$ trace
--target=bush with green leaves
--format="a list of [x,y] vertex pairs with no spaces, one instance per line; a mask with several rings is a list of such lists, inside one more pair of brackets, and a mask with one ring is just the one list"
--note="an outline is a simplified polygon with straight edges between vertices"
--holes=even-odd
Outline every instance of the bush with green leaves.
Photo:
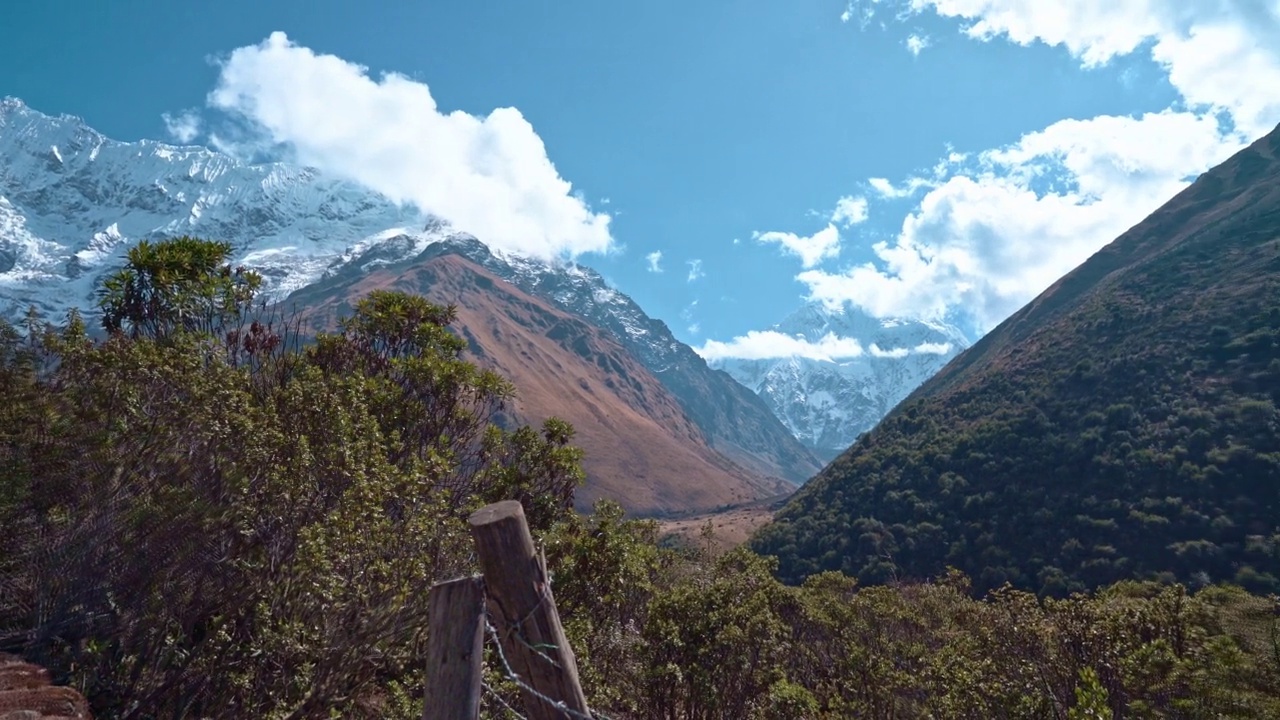
[[[661,720],[869,718],[873,719],[1280,718],[1280,601],[1230,586],[1124,582],[1055,599],[1001,585],[976,598],[992,580],[950,571],[927,583],[896,583],[891,561],[868,571],[876,586],[837,572],[813,572],[797,587],[778,581],[776,561],[740,548],[719,556],[663,544],[655,522],[628,519],[617,504],[602,502],[589,517],[572,513],[573,492],[582,476],[570,426],[557,420],[504,432],[490,422],[515,390],[498,375],[465,362],[452,311],[400,293],[372,293],[335,330],[303,344],[295,324],[252,307],[237,288],[257,287],[255,275],[230,270],[227,246],[185,240],[140,251],[101,296],[110,337],[95,342],[78,316],[55,328],[32,317],[21,330],[0,324],[0,544],[0,648],[41,662],[89,697],[98,718],[409,718],[421,716],[427,595],[434,581],[475,571],[465,517],[482,503],[520,499],[549,562],[553,590],[591,708],[608,717]],[[502,703],[519,704],[517,687],[490,656],[484,718],[516,717]],[[852,529],[869,546],[900,530],[865,521]],[[1255,552],[1275,551],[1264,537]]]
[[490,421],[514,393],[509,382],[462,359],[465,343],[449,331],[454,311],[402,293],[374,292],[336,330],[303,345],[293,324],[250,304],[260,278],[226,264],[229,245],[184,239],[133,248],[127,266],[104,286],[101,303],[108,339],[94,342],[77,316],[58,329],[33,321],[24,333],[0,327],[0,381],[7,401],[0,415],[0,512],[12,524],[2,541],[1,643],[49,666],[90,698],[98,717],[389,717],[397,700],[420,693],[427,592],[432,582],[471,570],[466,515],[484,503],[509,498],[522,500],[537,534],[570,515],[574,489],[583,478],[570,426],[558,420],[505,432]]

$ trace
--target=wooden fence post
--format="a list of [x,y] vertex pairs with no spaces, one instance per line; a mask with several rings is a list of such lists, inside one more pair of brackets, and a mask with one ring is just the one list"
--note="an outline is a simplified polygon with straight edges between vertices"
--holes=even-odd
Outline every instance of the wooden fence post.
[[472,514],[469,520],[487,590],[490,611],[499,632],[499,641],[512,670],[536,692],[562,705],[558,707],[522,688],[526,713],[533,720],[560,720],[590,716],[580,684],[575,657],[568,643],[556,610],[543,560],[536,552],[522,507],[518,501],[505,501],[486,506]]
[[480,577],[469,577],[436,584],[430,589],[428,605],[428,636],[424,720],[476,720],[479,716],[482,675],[484,628],[484,590]]

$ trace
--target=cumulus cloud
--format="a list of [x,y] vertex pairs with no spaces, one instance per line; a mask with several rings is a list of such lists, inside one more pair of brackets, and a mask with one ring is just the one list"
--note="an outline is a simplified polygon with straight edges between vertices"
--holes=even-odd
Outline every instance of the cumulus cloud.
[[865,352],[860,342],[853,338],[838,337],[831,332],[815,343],[798,336],[792,336],[772,330],[749,332],[728,342],[709,340],[696,350],[704,359],[713,360],[730,358],[749,359],[770,359],[796,357],[833,361],[861,357]]
[[950,344],[924,343],[912,348],[893,348],[885,349],[874,343],[865,348],[856,338],[842,337],[830,332],[816,341],[810,341],[801,336],[792,336],[773,330],[751,331],[728,342],[709,340],[695,350],[706,360],[738,359],[755,360],[767,359],[800,358],[832,362],[855,359],[868,355],[875,358],[900,359],[912,354],[945,354],[951,351]]
[[831,216],[831,222],[847,227],[864,222],[868,219],[868,202],[864,197],[850,196],[844,196],[839,199]]
[[797,278],[808,285],[810,297],[835,305],[850,301],[879,316],[904,315],[931,318],[967,316],[976,330],[984,332],[1163,203],[1197,176],[1280,123],[1280,1],[1240,0],[1189,3],[1184,0],[1079,0],[1069,3],[1019,0],[865,0],[850,5],[850,18],[869,8],[889,8],[900,23],[926,12],[959,22],[962,33],[978,41],[1002,40],[1022,45],[1038,43],[1064,48],[1083,68],[1096,68],[1122,56],[1145,55],[1162,68],[1182,100],[1166,111],[1131,117],[1106,116],[1057,122],[1008,146],[970,155],[950,151],[934,168],[896,183],[884,178],[869,178],[870,197],[880,200],[919,199],[896,233],[872,246],[873,260],[834,273],[810,267]]
[[1036,0],[904,0],[911,12],[933,11],[940,16],[962,20],[965,34],[984,41],[999,37],[1024,46],[1037,42],[1065,48],[1086,67],[1096,67],[1122,56],[1144,51],[1167,71],[1170,82],[1191,107],[1227,112],[1244,135],[1259,136],[1271,130],[1280,118],[1280,4],[1266,0],[1236,0],[1228,2],[1189,2],[1185,0],[1075,0],[1065,3]]
[[455,227],[472,233],[494,247],[544,258],[613,249],[609,215],[593,211],[554,167],[540,138],[517,108],[496,108],[484,117],[439,108],[427,85],[392,72],[371,78],[368,68],[294,44],[279,31],[258,45],[239,48],[222,60],[217,84],[208,97],[209,104],[248,125],[268,143],[288,148],[296,161],[351,180],[450,221]]
[[199,136],[202,124],[200,116],[194,110],[188,110],[177,114],[163,113],[161,117],[165,125],[167,133],[176,141],[183,144],[191,143]]
[[691,283],[706,276],[702,269],[702,259],[694,259],[687,262],[689,269],[687,277],[687,282]]
[[648,271],[652,273],[659,273],[663,272],[660,263],[662,256],[662,251],[653,251],[645,256],[647,265]]
[[839,256],[840,247],[840,236],[835,224],[828,224],[825,228],[807,237],[801,236],[794,233],[774,231],[753,233],[753,239],[762,244],[777,243],[786,253],[799,257],[804,268],[812,268],[825,259]]
[[1223,130],[1212,116],[1172,110],[1135,117],[1102,116],[1086,120],[1065,120],[1022,137],[1018,142],[951,163],[950,175],[928,191],[894,237],[873,245],[875,260],[837,272],[809,269],[796,277],[809,287],[810,297],[835,307],[849,301],[878,316],[904,315],[937,319],[963,312],[981,332],[993,326],[1178,192],[1194,177],[1241,147],[1245,138]]

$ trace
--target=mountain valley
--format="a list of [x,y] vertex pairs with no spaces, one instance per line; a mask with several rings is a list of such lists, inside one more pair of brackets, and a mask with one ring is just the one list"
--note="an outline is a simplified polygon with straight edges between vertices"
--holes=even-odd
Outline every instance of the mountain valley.
[[461,251],[447,252],[433,246],[419,258],[325,280],[292,293],[284,305],[300,307],[312,331],[333,329],[337,318],[348,315],[355,301],[377,288],[420,294],[437,304],[457,307],[459,332],[467,340],[472,360],[498,371],[516,385],[517,394],[510,413],[517,422],[535,424],[552,415],[569,421],[577,431],[574,442],[588,451],[583,462],[588,481],[576,500],[585,511],[600,499],[612,499],[641,515],[669,515],[736,504],[791,491],[795,485],[779,477],[758,475],[736,465],[710,447],[701,428],[689,418],[673,395],[608,332],[517,288],[469,260]]

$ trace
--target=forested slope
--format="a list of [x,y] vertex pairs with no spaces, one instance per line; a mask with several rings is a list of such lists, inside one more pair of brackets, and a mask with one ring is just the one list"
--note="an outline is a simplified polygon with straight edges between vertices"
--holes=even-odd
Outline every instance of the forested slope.
[[1258,592],[1280,590],[1280,451],[1276,405],[1280,400],[1280,135],[1277,130],[1203,176],[1142,223],[1121,236],[953,361],[805,487],[753,541],[755,550],[780,557],[782,577],[792,582],[822,570],[842,570],[868,582],[936,576],[951,565],[973,575],[978,591],[1008,583],[1053,595],[1130,578],[1178,579],[1192,584],[1232,580]]

